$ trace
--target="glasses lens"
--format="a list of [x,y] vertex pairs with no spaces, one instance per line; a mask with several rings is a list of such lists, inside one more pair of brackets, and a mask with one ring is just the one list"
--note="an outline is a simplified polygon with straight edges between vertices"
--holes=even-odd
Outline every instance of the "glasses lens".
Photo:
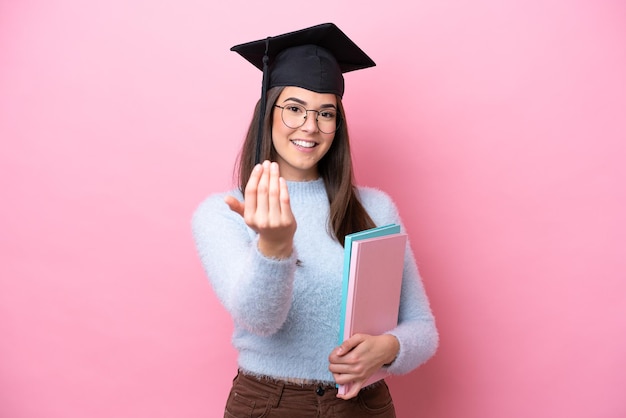
[[298,128],[304,124],[307,113],[305,108],[299,105],[295,104],[286,104],[282,109],[282,120],[286,126],[293,129]]
[[320,110],[317,117],[318,127],[321,132],[326,133],[334,133],[337,129],[338,125],[337,120],[337,114],[336,110],[332,109],[326,109],[324,110]]

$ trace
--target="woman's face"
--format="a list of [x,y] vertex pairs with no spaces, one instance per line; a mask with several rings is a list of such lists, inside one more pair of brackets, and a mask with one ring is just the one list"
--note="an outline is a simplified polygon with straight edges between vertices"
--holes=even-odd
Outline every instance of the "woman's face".
[[[277,154],[277,161],[279,165],[281,176],[290,181],[304,181],[317,179],[319,175],[317,168],[318,163],[330,149],[335,135],[321,132],[316,120],[318,116],[316,112],[308,112],[303,125],[297,128],[291,128],[285,125],[281,116],[282,108],[273,107],[272,141]],[[322,111],[327,109],[327,113],[319,116],[320,122],[326,116],[337,113],[337,100],[335,94],[323,94],[297,87],[284,87],[275,105],[283,107],[287,106],[286,112],[291,111],[289,105],[297,105],[308,110]]]

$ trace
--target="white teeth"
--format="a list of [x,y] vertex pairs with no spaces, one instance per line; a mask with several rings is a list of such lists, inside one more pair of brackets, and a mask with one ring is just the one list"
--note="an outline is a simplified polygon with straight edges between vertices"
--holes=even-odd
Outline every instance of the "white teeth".
[[300,140],[293,140],[292,143],[301,147],[307,148],[311,148],[315,146],[316,145],[315,142],[312,142]]

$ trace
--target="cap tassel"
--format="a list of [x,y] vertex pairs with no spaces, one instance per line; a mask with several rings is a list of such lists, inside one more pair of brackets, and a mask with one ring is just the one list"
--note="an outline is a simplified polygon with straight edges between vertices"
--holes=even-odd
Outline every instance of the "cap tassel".
[[268,53],[270,36],[265,41],[265,50],[263,58],[263,66],[262,89],[260,107],[260,114],[256,147],[255,165],[260,163],[261,153],[261,147],[263,135],[264,120],[266,112],[266,101],[268,78],[268,66],[269,58]]

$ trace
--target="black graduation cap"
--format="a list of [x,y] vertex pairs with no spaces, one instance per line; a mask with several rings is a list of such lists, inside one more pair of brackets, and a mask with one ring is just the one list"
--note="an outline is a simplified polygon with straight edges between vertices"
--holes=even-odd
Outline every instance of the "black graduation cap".
[[344,85],[343,73],[375,66],[374,61],[369,57],[333,23],[326,23],[284,34],[233,46],[230,51],[235,51],[263,72],[261,103],[261,115],[257,145],[257,163],[259,157],[262,132],[262,124],[265,114],[266,90],[276,86],[296,86],[320,93],[331,93],[343,97]]

